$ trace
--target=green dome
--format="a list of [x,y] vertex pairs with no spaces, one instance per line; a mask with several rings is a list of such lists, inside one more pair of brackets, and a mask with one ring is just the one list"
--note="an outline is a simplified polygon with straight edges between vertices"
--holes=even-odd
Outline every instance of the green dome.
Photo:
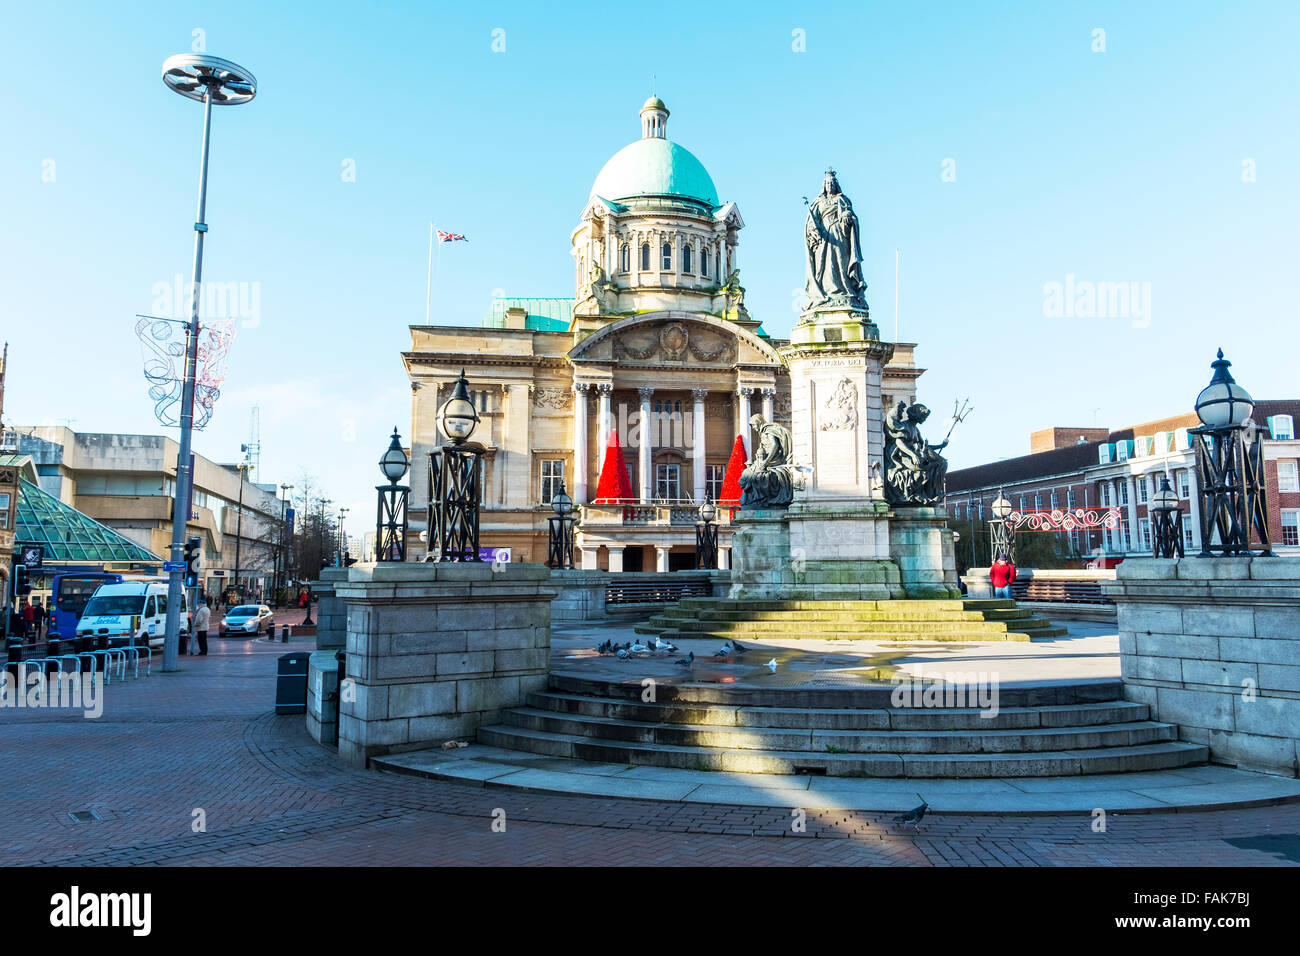
[[713,181],[702,163],[687,149],[663,138],[647,137],[632,143],[618,152],[606,163],[595,180],[590,196],[615,201],[638,197],[669,196],[696,200],[717,208],[719,202]]

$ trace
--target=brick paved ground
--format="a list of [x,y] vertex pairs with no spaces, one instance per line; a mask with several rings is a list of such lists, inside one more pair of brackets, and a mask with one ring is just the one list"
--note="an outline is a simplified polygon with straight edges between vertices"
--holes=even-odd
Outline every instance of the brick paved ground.
[[[264,640],[215,640],[209,657],[183,659],[182,671],[107,687],[104,715],[95,721],[57,711],[0,710],[0,748],[9,772],[0,776],[0,806],[6,808],[0,859],[4,864],[121,865],[469,864],[958,865],[1300,865],[1300,805],[1202,813],[1111,815],[1106,833],[1092,833],[1090,817],[1007,817],[931,815],[918,833],[903,829],[881,814],[809,812],[806,833],[793,833],[789,810],[566,797],[477,788],[417,778],[349,770],[306,736],[302,717],[273,715],[275,655],[313,645],[311,638],[273,644]],[[95,810],[101,820],[77,824],[68,813]],[[492,832],[493,812],[505,811],[505,833]],[[206,830],[194,833],[195,810],[205,814]]]

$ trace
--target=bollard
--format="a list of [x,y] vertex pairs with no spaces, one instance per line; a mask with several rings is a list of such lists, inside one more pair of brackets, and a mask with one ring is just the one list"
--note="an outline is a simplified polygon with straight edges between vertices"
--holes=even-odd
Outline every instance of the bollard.
[[290,635],[290,626],[286,624],[282,627],[281,642],[283,643],[287,643],[289,639]]

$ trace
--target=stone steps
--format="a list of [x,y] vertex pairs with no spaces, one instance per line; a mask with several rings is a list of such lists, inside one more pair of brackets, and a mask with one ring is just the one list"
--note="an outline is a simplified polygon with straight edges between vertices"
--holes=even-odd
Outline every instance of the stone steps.
[[1209,756],[1207,747],[1177,741],[1175,726],[1151,720],[1147,706],[1120,699],[1121,683],[1106,681],[999,688],[997,712],[984,717],[976,706],[896,707],[893,686],[849,688],[774,688],[665,682],[655,686],[656,701],[644,702],[639,681],[608,681],[552,674],[549,690],[528,695],[525,706],[503,711],[500,724],[479,728],[479,744],[542,757],[594,761],[601,764],[758,774],[876,777],[1051,777],[1161,770],[1203,763]]
[[523,707],[504,712],[502,723],[506,726],[613,742],[736,750],[868,754],[997,754],[1066,751],[1143,745],[1174,739],[1175,727],[1149,721],[1082,727],[972,730],[814,730],[778,727],[729,727],[673,723],[655,723],[617,718],[555,713],[551,710]]
[[611,764],[640,765],[738,773],[807,774],[847,777],[970,778],[1064,776],[1171,769],[1206,762],[1208,747],[1175,741],[1063,751],[991,753],[821,753],[802,751],[755,751],[598,739],[581,735],[557,733],[502,724],[479,729],[478,742],[511,750]]
[[1120,700],[1031,707],[1000,707],[996,714],[984,717],[978,708],[888,708],[743,706],[670,701],[653,703],[602,696],[549,691],[527,695],[527,707],[556,713],[654,723],[668,723],[724,727],[759,728],[772,727],[811,730],[1019,730],[1039,728],[1090,727],[1106,724],[1143,722],[1149,719],[1149,708],[1143,704]]
[[679,604],[662,610],[634,628],[635,633],[660,636],[671,641],[696,637],[723,640],[727,638],[804,637],[827,640],[877,640],[923,639],[949,642],[1014,641],[1064,636],[1068,631],[1007,600],[912,600],[878,601],[833,600],[817,601],[739,600],[700,597],[683,599]]

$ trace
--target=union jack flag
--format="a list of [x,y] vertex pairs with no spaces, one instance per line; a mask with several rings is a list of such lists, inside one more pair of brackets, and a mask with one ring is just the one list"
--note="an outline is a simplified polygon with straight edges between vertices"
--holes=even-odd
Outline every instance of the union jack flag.
[[457,234],[445,232],[438,230],[438,236],[439,242],[469,241],[463,234]]

